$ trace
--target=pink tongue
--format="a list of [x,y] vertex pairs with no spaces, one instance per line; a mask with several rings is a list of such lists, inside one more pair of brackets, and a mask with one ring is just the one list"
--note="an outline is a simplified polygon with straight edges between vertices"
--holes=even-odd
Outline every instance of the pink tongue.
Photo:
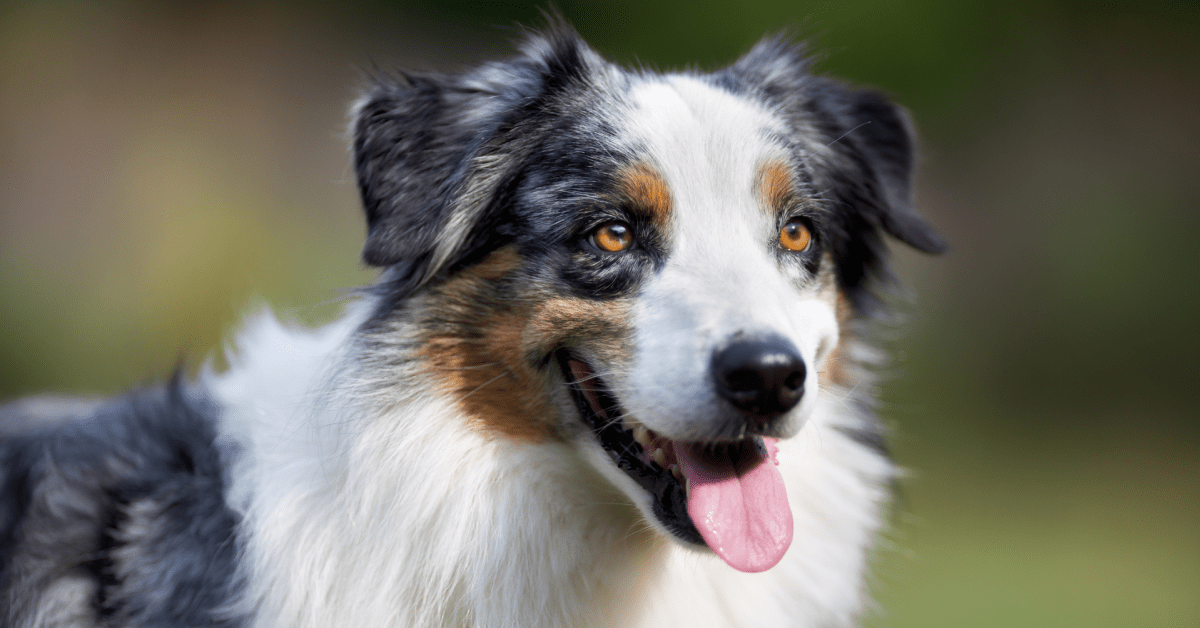
[[729,456],[705,455],[684,444],[676,444],[675,451],[683,474],[690,482],[691,489],[687,499],[689,515],[708,546],[732,567],[743,572],[761,572],[773,567],[781,560],[792,540],[793,522],[782,477],[775,461],[775,439],[764,438],[768,451],[767,458],[740,462],[736,468]]

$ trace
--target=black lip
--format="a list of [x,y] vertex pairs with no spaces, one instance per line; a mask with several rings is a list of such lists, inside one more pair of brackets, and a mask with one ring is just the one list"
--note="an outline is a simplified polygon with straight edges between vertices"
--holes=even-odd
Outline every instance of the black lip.
[[653,461],[647,463],[643,459],[643,448],[617,418],[623,414],[617,401],[598,378],[592,378],[587,390],[596,397],[604,416],[600,416],[594,411],[581,382],[576,381],[569,363],[572,357],[566,350],[560,350],[557,355],[562,373],[582,418],[590,427],[601,445],[613,459],[615,464],[653,497],[653,510],[660,523],[681,540],[700,545],[706,544],[688,514],[685,489],[669,471]]

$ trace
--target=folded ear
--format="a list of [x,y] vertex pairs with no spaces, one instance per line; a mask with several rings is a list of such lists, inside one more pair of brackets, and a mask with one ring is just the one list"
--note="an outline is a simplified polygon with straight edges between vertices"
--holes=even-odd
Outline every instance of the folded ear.
[[467,163],[489,121],[476,117],[471,124],[466,113],[482,106],[484,97],[462,90],[457,76],[406,74],[394,79],[378,77],[366,96],[357,104],[354,114],[354,151],[357,180],[368,223],[368,233],[363,255],[368,264],[379,266],[415,261],[431,254],[438,235],[448,221],[451,195],[469,169]]
[[362,257],[370,265],[395,267],[412,289],[424,283],[441,269],[468,255],[473,230],[488,213],[500,210],[505,189],[513,184],[528,156],[547,130],[548,101],[576,82],[585,81],[600,59],[571,31],[559,25],[549,33],[532,36],[523,47],[523,54],[505,62],[488,64],[461,75],[425,73],[375,79],[354,112],[354,155],[358,184],[368,223],[368,234]]
[[847,133],[856,137],[849,145],[861,152],[867,169],[879,187],[878,193],[866,195],[876,199],[876,209],[880,224],[889,234],[921,251],[935,254],[944,252],[947,247],[941,236],[913,210],[911,197],[915,155],[915,142],[911,123],[906,113],[878,92],[847,90],[847,99],[842,114],[847,120],[844,126],[854,125]]

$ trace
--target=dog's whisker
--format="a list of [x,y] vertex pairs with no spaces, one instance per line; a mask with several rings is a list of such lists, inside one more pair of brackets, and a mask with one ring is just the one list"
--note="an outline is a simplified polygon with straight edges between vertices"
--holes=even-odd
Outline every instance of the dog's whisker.
[[480,385],[458,398],[460,402],[465,400],[469,397],[478,392],[487,386],[497,381],[506,377],[509,373],[503,372],[488,380]]
[[444,372],[466,371],[492,368],[498,366],[502,366],[502,363],[498,362],[493,362],[491,363],[484,363],[453,367],[451,366],[433,366],[433,370]]

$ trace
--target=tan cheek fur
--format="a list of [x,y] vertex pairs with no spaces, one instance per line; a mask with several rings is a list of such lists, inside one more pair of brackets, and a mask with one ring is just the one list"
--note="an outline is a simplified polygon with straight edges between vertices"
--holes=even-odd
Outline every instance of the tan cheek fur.
[[[533,286],[530,282],[502,282],[520,269],[522,259],[513,248],[504,248],[436,288],[423,310],[427,335],[421,351],[443,392],[456,398],[475,425],[491,433],[534,442],[553,437],[559,410],[553,399],[554,386],[560,386],[555,359],[542,359],[562,345],[580,349],[599,364],[616,364],[629,358],[628,302],[620,300],[599,302],[569,297]],[[504,294],[498,286],[506,285]]]
[[831,271],[829,277],[830,288],[827,292],[832,292],[833,296],[831,305],[835,308],[835,313],[839,331],[838,344],[830,351],[825,360],[825,367],[822,373],[828,383],[844,388],[853,388],[853,377],[848,355],[845,349],[853,340],[851,322],[853,315],[853,310],[848,298],[835,286],[836,282]]

